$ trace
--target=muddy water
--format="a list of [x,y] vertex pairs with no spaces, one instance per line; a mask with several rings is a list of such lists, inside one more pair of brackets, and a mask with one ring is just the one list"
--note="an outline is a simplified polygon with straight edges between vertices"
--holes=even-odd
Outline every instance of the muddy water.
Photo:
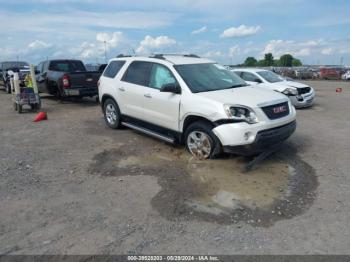
[[119,149],[103,152],[95,157],[96,162],[91,168],[91,172],[111,176],[134,175],[150,175],[158,177],[158,183],[162,186],[162,190],[156,195],[152,201],[153,206],[163,215],[170,219],[199,219],[222,223],[236,223],[243,220],[251,224],[264,226],[271,225],[274,221],[292,217],[301,213],[311,204],[315,196],[314,192],[317,186],[317,180],[312,168],[296,156],[286,153],[286,159],[280,159],[273,156],[265,161],[256,169],[248,173],[241,172],[246,160],[240,157],[233,157],[207,161],[197,160],[189,155],[185,150],[169,148],[165,149],[158,148],[149,150],[145,153],[129,151],[123,146],[123,150]]

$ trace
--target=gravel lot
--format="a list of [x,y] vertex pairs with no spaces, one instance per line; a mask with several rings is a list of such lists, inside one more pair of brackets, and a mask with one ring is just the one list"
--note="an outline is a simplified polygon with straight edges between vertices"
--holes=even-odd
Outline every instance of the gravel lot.
[[[0,254],[238,254],[349,254],[350,238],[349,220],[350,214],[350,138],[350,86],[349,82],[321,81],[307,82],[317,90],[316,104],[310,109],[298,110],[298,127],[296,133],[286,142],[284,147],[250,173],[244,174],[240,171],[246,160],[240,157],[224,156],[220,160],[200,161],[193,160],[183,147],[174,147],[127,129],[111,130],[105,126],[100,106],[92,100],[59,102],[50,97],[43,97],[43,106],[50,120],[37,123],[32,122],[36,114],[30,113],[18,114],[13,110],[10,95],[0,91],[0,130],[1,134],[0,165]],[[343,87],[343,93],[334,92],[337,87]]]

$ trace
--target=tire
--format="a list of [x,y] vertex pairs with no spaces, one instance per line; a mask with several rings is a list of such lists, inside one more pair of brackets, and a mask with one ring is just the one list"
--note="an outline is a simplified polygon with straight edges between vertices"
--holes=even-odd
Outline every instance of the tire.
[[23,111],[23,109],[22,105],[18,105],[18,112],[20,115]]
[[103,110],[105,121],[107,125],[108,126],[113,129],[117,129],[121,127],[121,114],[119,108],[117,104],[114,100],[109,98],[109,99],[106,100],[103,105]]
[[18,110],[18,105],[15,101],[13,104],[15,112],[16,111]]
[[212,159],[218,157],[222,152],[222,146],[220,141],[212,131],[213,127],[210,123],[203,121],[199,121],[193,123],[186,129],[184,138],[187,150],[195,157],[201,159]]

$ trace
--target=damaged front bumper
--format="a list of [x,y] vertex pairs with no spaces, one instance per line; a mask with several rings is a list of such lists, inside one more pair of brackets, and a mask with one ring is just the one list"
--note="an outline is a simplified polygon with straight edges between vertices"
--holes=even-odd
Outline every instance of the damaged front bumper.
[[244,145],[236,146],[223,146],[224,152],[229,153],[242,155],[247,156],[255,155],[263,152],[277,146],[283,142],[291,136],[294,132],[296,128],[296,120],[284,125],[269,129],[260,131],[256,134],[255,139],[252,143]]

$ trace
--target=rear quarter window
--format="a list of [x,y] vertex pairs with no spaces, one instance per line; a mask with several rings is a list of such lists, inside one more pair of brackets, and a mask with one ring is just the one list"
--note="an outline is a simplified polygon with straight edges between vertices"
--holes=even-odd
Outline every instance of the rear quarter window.
[[110,78],[114,78],[118,73],[125,63],[125,61],[113,61],[109,63],[109,64],[106,68],[103,74],[103,76]]
[[129,66],[122,79],[122,81],[138,85],[147,86],[149,85],[149,81],[151,69],[152,69],[153,63],[150,62],[134,61]]

